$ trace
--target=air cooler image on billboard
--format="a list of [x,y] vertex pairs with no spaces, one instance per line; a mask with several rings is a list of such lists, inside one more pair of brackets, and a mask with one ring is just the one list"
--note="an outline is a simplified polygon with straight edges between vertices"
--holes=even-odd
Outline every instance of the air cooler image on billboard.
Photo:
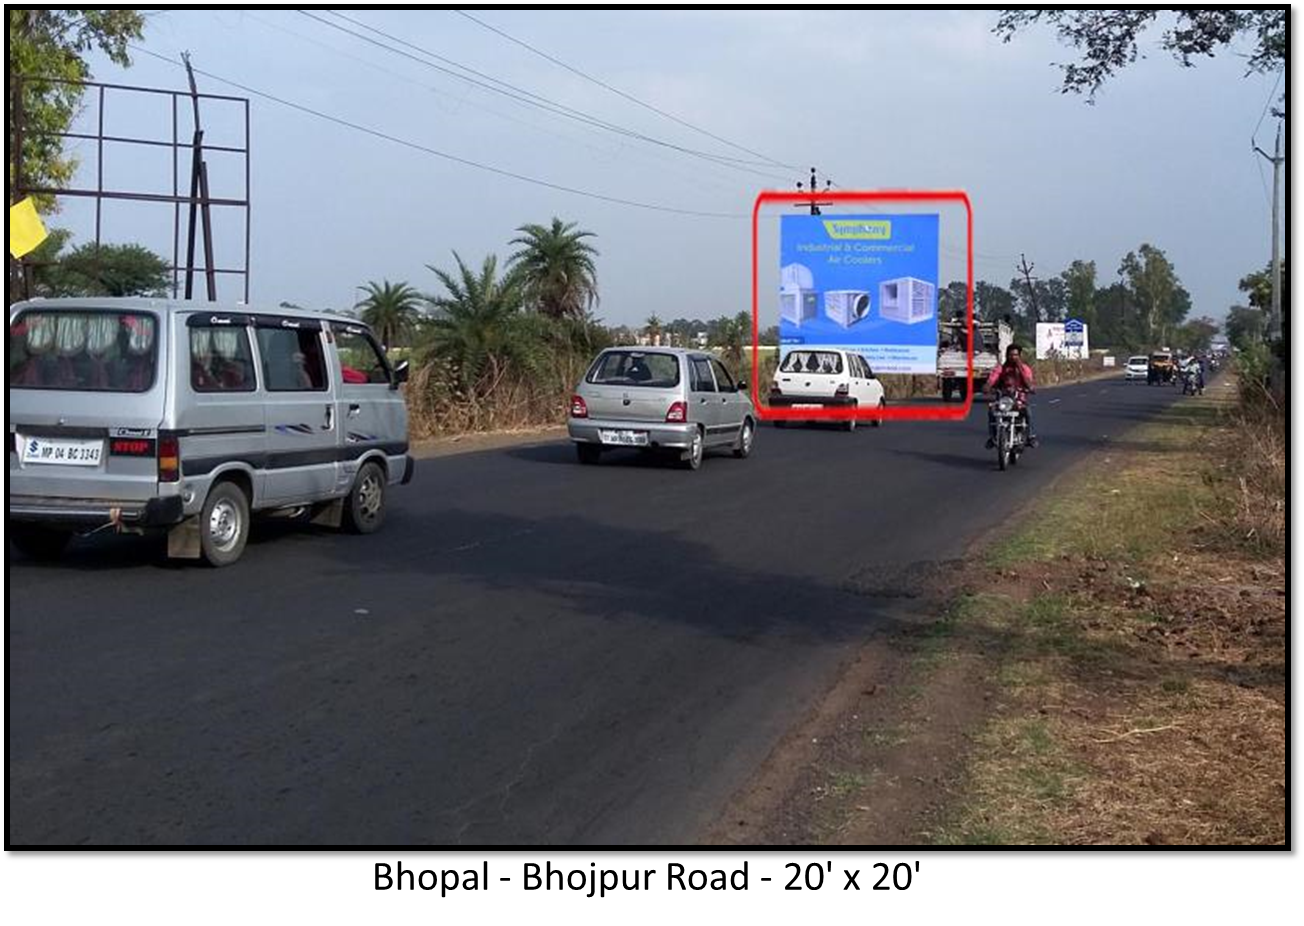
[[907,324],[913,324],[930,320],[934,317],[934,305],[935,287],[932,283],[912,277],[904,277],[882,282],[879,288],[879,314],[882,319]]
[[825,313],[828,318],[845,328],[849,328],[854,324],[869,317],[870,311],[870,294],[862,290],[831,290],[824,294]]
[[809,268],[799,263],[785,265],[781,270],[780,305],[780,316],[783,321],[799,326],[805,321],[815,318],[818,312],[818,297],[814,287],[813,274]]

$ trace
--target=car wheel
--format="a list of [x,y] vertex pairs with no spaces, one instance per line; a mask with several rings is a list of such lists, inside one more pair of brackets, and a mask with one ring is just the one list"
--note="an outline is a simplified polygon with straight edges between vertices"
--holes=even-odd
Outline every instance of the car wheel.
[[71,539],[71,532],[40,524],[24,522],[9,522],[8,532],[18,550],[30,559],[46,561],[58,558]]
[[953,392],[953,384],[948,380],[944,380],[942,386],[941,392],[943,402],[949,402],[952,400]]
[[379,529],[384,522],[386,482],[384,470],[375,461],[369,461],[361,467],[344,505],[344,526],[349,532],[357,534],[369,534]]
[[221,481],[211,489],[202,507],[199,519],[201,556],[212,567],[223,567],[236,562],[242,554],[248,538],[250,516],[249,501],[244,491],[232,481]]
[[733,450],[733,454],[736,458],[744,459],[750,455],[754,439],[755,428],[753,421],[749,418],[744,421],[737,443]]
[[[855,418],[851,418],[843,423],[842,428],[848,432],[855,432],[858,423]],[[858,403],[853,401],[850,406],[853,414],[858,407]]]
[[601,453],[601,446],[589,443],[576,443],[577,458],[581,464],[590,465],[596,464],[600,461]]
[[[872,426],[878,428],[883,426],[883,418],[876,418],[871,422]],[[878,404],[878,408],[881,410],[886,408],[886,399],[881,397]]]
[[682,455],[681,461],[684,467],[690,470],[699,470],[704,456],[704,436],[702,431],[699,427],[695,432],[691,445]]

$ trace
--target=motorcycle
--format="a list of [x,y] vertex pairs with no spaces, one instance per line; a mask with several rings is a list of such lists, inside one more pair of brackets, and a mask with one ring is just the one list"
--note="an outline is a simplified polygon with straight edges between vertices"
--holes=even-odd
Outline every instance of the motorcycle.
[[1017,465],[1019,455],[1028,447],[1027,422],[1013,395],[1001,392],[993,401],[989,411],[994,423],[995,436],[994,440],[997,457],[998,467],[1002,472],[1009,466]]
[[1197,369],[1186,369],[1182,375],[1182,395],[1202,395],[1203,391],[1203,384],[1201,375]]

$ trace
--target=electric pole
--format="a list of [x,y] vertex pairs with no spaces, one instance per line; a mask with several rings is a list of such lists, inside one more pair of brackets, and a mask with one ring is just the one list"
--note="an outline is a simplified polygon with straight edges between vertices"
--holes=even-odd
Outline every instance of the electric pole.
[[[832,205],[832,202],[816,202],[818,190],[817,181],[817,172],[815,167],[810,168],[810,179],[809,183],[810,199],[809,203],[810,215],[815,216],[822,214],[820,207],[826,205]],[[831,182],[826,176],[825,181],[824,190],[827,191],[831,187]],[[803,191],[803,181],[798,181],[796,185],[799,192]]]
[[1273,183],[1271,217],[1272,224],[1271,243],[1271,310],[1269,326],[1270,336],[1278,339],[1282,337],[1280,252],[1279,229],[1280,191],[1281,170],[1284,160],[1281,153],[1282,135],[1282,126],[1279,120],[1274,150],[1274,154],[1270,156],[1255,144],[1253,149],[1273,164]]
[[1029,264],[1025,256],[1022,252],[1020,256],[1021,260],[1018,269],[1024,275],[1028,290],[1031,309],[1032,309],[1034,326],[1040,322],[1040,315],[1037,304],[1036,294],[1031,275],[1032,271],[1035,267],[1035,264]]

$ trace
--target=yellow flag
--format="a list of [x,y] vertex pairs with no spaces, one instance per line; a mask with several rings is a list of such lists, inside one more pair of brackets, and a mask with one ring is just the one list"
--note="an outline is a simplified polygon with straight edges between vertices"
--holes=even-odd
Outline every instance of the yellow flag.
[[15,258],[20,258],[35,249],[44,241],[48,234],[37,212],[32,198],[28,197],[9,208],[9,231],[11,255]]

